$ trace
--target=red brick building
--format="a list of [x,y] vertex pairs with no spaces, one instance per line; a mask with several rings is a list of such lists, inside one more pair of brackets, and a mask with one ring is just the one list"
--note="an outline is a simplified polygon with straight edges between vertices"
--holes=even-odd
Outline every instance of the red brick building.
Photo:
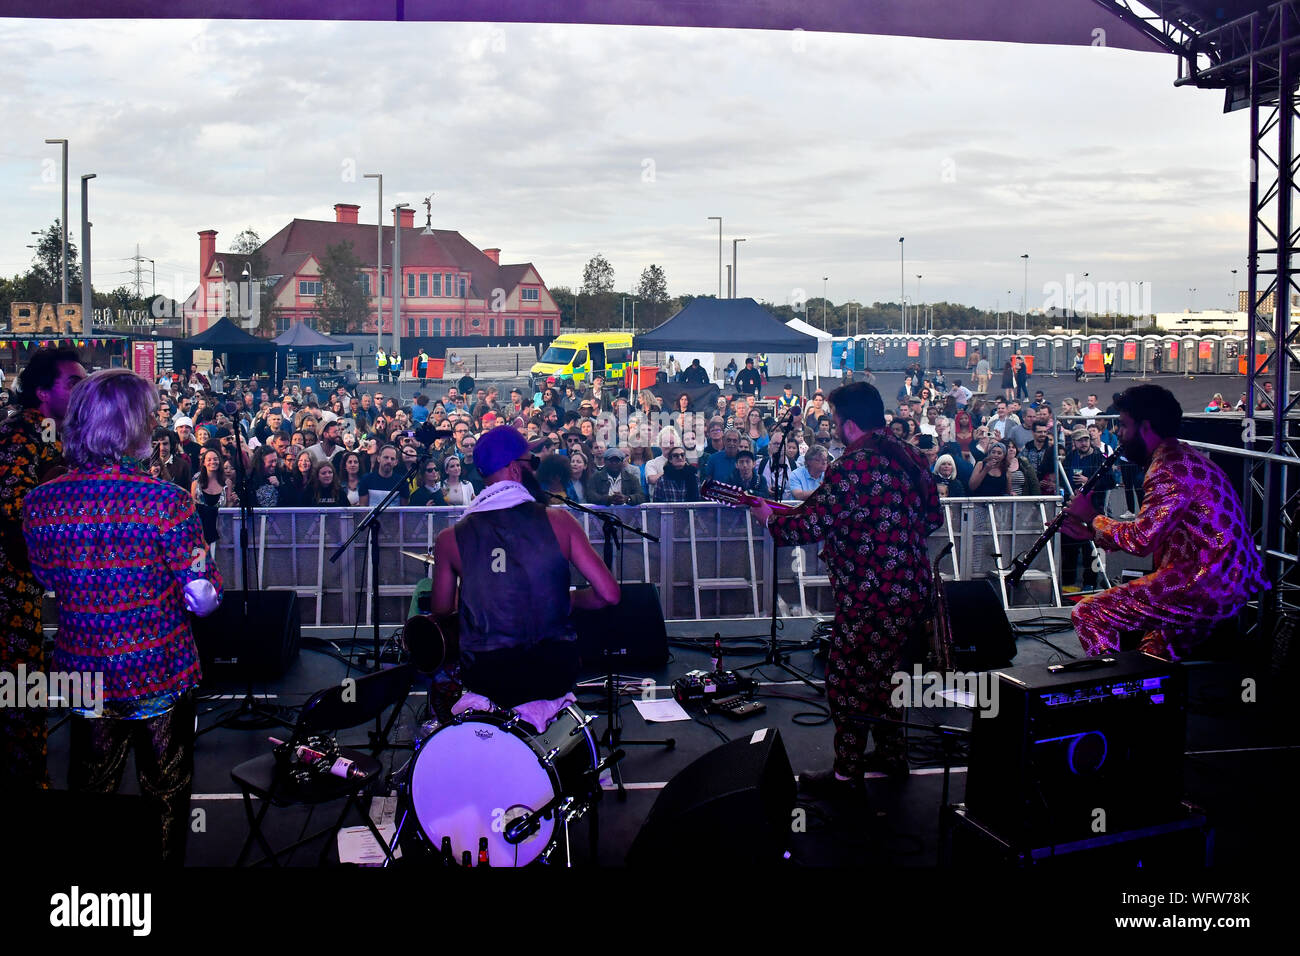
[[[498,248],[479,249],[455,231],[421,229],[414,226],[414,209],[394,210],[394,225],[383,227],[383,318],[385,335],[393,332],[392,260],[395,228],[400,213],[402,274],[400,335],[407,338],[431,336],[550,336],[558,333],[561,312],[532,263],[500,264]],[[272,283],[277,334],[302,321],[314,322],[316,297],[321,291],[320,264],[328,247],[350,240],[353,254],[360,260],[363,285],[370,300],[366,322],[359,332],[376,332],[376,226],[359,223],[359,205],[336,203],[334,222],[295,219],[265,241],[258,251],[265,266],[265,275],[253,275],[255,282]],[[200,285],[183,309],[187,333],[196,335],[225,315],[237,318],[241,298],[245,315],[251,298],[243,279],[250,256],[216,251],[216,230],[199,232]]]

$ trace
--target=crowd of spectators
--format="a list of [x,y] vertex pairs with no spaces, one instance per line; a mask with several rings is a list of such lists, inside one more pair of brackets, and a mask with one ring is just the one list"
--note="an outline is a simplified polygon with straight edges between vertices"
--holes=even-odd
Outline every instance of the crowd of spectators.
[[[379,389],[358,394],[342,384],[332,393],[250,386],[222,376],[226,394],[216,394],[211,379],[197,372],[163,375],[149,470],[153,475],[186,488],[200,507],[210,509],[236,505],[236,428],[257,507],[369,506],[396,486],[402,505],[465,506],[484,489],[484,477],[473,462],[477,438],[493,427],[515,427],[528,438],[542,460],[556,457],[543,474],[552,488],[579,502],[603,505],[698,501],[702,484],[710,479],[770,498],[779,480],[784,500],[808,498],[844,447],[833,434],[830,409],[821,390],[805,400],[787,384],[774,402],[760,400],[752,358],[737,377],[738,390],[701,409],[683,392],[667,409],[649,392],[640,393],[637,404],[599,378],[580,388],[569,382],[528,395],[519,388],[478,387],[467,393],[438,383],[403,402]],[[1053,494],[1089,476],[1117,443],[1111,422],[1094,395],[1063,401],[1059,414],[1039,391],[1031,399],[997,394],[993,399],[913,366],[886,416],[888,427],[926,456],[946,497]],[[427,453],[418,474],[406,474]]]

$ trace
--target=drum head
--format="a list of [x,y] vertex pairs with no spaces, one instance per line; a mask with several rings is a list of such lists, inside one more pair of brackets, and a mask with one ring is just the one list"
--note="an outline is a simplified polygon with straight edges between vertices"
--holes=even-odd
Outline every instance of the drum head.
[[410,783],[411,802],[419,825],[435,849],[449,835],[457,861],[467,849],[477,862],[480,837],[487,837],[491,866],[523,866],[534,861],[550,843],[555,829],[555,818],[543,821],[537,832],[515,847],[504,839],[503,830],[513,820],[552,801],[558,790],[533,748],[512,731],[502,730],[500,719],[474,715],[459,723],[444,726],[423,742],[413,761]]

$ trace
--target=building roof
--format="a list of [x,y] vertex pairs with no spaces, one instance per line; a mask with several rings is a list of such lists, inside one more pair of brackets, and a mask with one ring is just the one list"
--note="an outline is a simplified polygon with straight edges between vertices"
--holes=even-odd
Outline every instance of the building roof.
[[[456,231],[434,229],[432,235],[424,235],[421,227],[404,227],[401,236],[402,268],[425,267],[468,272],[471,276],[470,298],[488,299],[493,289],[502,288],[508,293],[520,283],[532,263],[499,265]],[[374,269],[376,265],[376,227],[370,224],[294,219],[266,241],[259,250],[265,262],[267,275],[293,276],[309,255],[322,260],[328,247],[346,241],[352,242],[352,250],[364,269]],[[391,267],[394,226],[383,226],[384,265]]]

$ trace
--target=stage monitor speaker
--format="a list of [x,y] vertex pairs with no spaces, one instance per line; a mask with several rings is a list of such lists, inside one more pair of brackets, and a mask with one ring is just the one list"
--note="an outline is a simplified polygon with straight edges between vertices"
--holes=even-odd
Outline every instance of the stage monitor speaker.
[[616,666],[661,667],[668,663],[668,647],[666,629],[657,586],[649,583],[622,584],[620,604],[595,610],[577,610],[572,614],[578,638],[579,650],[585,667],[604,665],[607,651],[613,658]]
[[997,591],[990,580],[944,582],[945,596],[950,620],[954,665],[958,671],[981,671],[1010,665],[1017,653],[1015,638]]
[[674,777],[661,792],[629,852],[628,865],[681,867],[701,858],[726,862],[731,865],[778,864],[789,846],[796,789],[793,773],[779,730],[765,728],[728,742],[699,758]]
[[249,614],[247,631],[243,622],[243,591],[227,590],[217,611],[205,618],[191,618],[202,667],[204,686],[214,681],[255,679],[264,680],[277,678],[283,675],[298,655],[301,641],[301,627],[296,592],[283,590],[249,591]]
[[[1043,846],[1129,830],[1174,819],[1182,795],[1186,708],[1186,679],[1182,666],[1137,652],[1115,653],[1116,663],[1083,670],[1050,672],[1043,663],[994,672],[997,712],[974,717],[965,802],[972,816],[1015,844]],[[1085,667],[1094,667],[1097,659],[1083,659]]]

